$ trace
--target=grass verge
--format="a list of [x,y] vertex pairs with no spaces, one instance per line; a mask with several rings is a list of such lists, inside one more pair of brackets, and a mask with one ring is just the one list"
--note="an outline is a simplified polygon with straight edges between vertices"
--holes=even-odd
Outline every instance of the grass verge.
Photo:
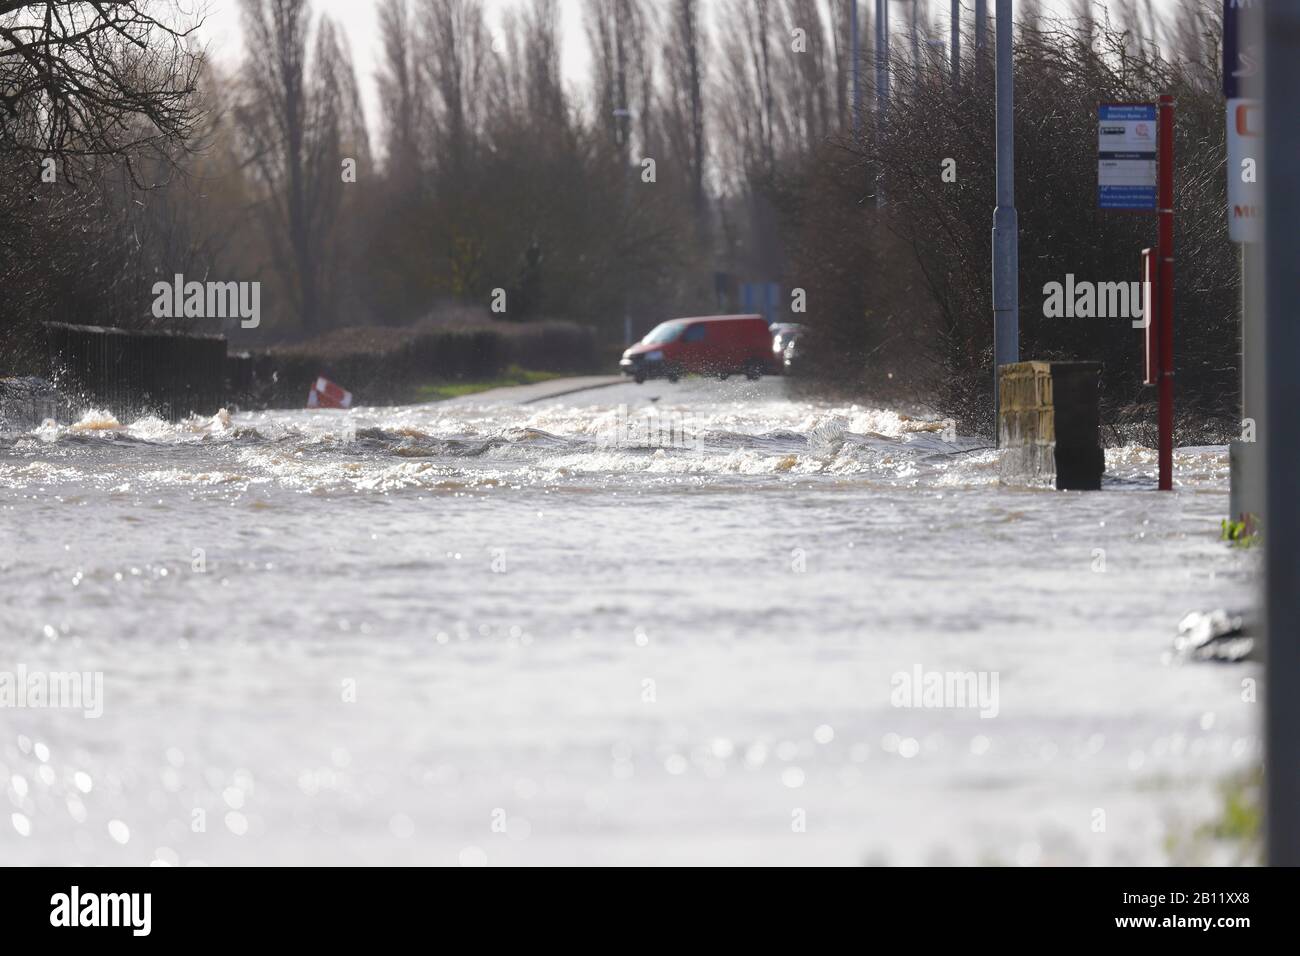
[[1174,825],[1166,835],[1165,846],[1171,864],[1176,866],[1225,865],[1236,866],[1261,864],[1263,860],[1263,836],[1262,803],[1263,771],[1259,767],[1230,774],[1218,783],[1220,806],[1215,816],[1194,824]]
[[566,373],[537,371],[524,369],[517,365],[511,365],[499,376],[484,379],[452,380],[444,380],[425,383],[416,387],[412,394],[412,400],[416,402],[438,401],[461,397],[497,388],[533,384],[565,377]]

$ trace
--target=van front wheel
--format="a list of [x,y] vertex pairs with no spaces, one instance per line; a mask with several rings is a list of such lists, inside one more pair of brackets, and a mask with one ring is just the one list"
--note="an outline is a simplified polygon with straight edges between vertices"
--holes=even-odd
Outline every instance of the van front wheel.
[[754,362],[749,362],[745,368],[745,375],[748,380],[752,381],[756,381],[762,376],[762,370],[758,363]]

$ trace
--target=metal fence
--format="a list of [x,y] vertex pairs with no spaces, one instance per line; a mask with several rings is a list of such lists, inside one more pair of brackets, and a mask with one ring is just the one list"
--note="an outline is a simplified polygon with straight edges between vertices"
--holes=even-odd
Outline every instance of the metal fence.
[[174,422],[191,414],[212,415],[223,405],[227,362],[226,343],[222,336],[127,330],[56,323],[45,324],[48,373],[63,394],[75,401],[97,405],[120,417],[153,414]]

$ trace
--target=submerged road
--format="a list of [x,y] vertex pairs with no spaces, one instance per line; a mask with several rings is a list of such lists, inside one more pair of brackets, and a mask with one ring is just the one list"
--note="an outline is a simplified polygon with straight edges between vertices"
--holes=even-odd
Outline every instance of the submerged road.
[[1258,668],[1173,663],[1166,652],[1183,611],[1248,599],[1255,557],[1216,540],[1228,497],[1225,449],[1180,449],[1173,495],[1153,491],[1154,453],[1134,447],[1109,451],[1107,490],[1085,494],[999,487],[996,454],[974,439],[943,440],[943,423],[872,407],[789,401],[779,379],[616,384],[546,399],[533,391],[398,408],[251,413],[174,425],[87,413],[78,425],[0,435],[0,676],[83,674],[103,688],[85,707],[0,706],[0,859],[7,863],[924,863],[1156,863],[1202,853],[1190,831],[1216,813],[1219,781],[1258,763],[1257,704],[1243,688]]

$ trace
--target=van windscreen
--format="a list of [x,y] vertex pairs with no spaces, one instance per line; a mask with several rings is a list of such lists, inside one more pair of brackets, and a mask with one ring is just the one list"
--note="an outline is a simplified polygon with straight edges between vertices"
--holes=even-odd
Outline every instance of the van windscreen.
[[644,337],[642,343],[652,345],[674,341],[680,336],[684,328],[684,323],[678,322],[665,322],[657,326]]

